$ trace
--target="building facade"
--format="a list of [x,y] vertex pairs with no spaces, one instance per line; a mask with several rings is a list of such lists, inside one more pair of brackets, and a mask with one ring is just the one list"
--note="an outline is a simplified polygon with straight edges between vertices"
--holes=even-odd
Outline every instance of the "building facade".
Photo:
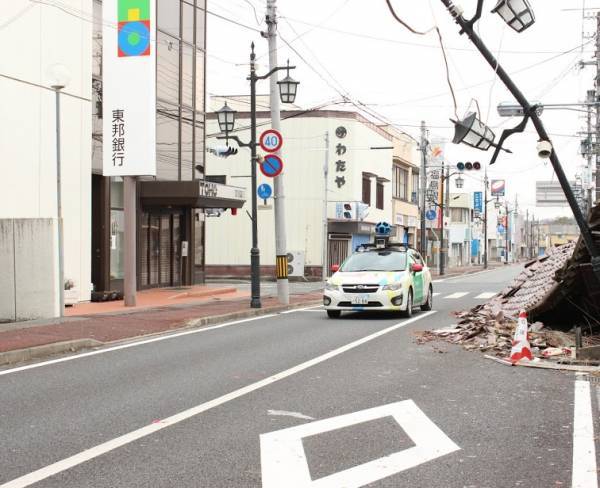
[[[303,111],[296,110],[282,112],[282,121],[286,227],[288,252],[304,262],[302,276],[321,277],[325,250],[327,255],[327,269],[333,264],[339,264],[359,245],[373,239],[375,223],[382,221],[393,223],[392,188],[393,135],[354,112],[336,111]],[[249,276],[251,239],[251,222],[245,212],[250,210],[250,159],[248,150],[240,149],[237,155],[224,158],[212,154],[210,148],[224,145],[211,136],[208,140],[207,178],[217,178],[248,189],[248,202],[237,216],[225,211],[219,218],[207,218],[206,249],[207,274],[213,276]],[[261,253],[261,272],[266,276],[274,276],[275,248],[273,200],[259,200],[258,213],[259,245]],[[238,112],[236,125],[241,129],[235,133],[244,141],[249,140],[249,112]],[[258,112],[259,130],[269,128],[269,112]],[[217,136],[219,131],[214,115],[210,114],[208,120],[208,134]],[[259,173],[258,184],[273,184],[273,180]],[[330,139],[326,146],[326,133]],[[327,223],[323,222],[326,211]]]
[[[57,219],[57,167],[56,96],[52,88],[54,73],[64,75],[65,88],[61,90],[60,100],[62,211],[64,234],[64,279],[74,284],[70,294],[77,300],[89,300],[91,288],[90,258],[91,246],[91,153],[90,149],[92,112],[91,90],[92,76],[92,24],[44,2],[37,3],[26,0],[13,0],[2,4],[2,18],[12,20],[0,28],[0,42],[7,47],[0,58],[0,101],[0,152],[4,174],[0,182],[0,218],[39,219]],[[91,20],[92,0],[65,0],[60,3],[67,9],[87,12]],[[58,270],[57,255],[54,270]]]

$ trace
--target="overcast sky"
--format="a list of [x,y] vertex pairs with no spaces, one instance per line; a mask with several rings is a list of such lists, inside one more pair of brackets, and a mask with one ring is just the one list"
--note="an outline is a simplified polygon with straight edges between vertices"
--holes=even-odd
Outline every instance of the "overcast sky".
[[[454,107],[447,83],[443,58],[435,31],[423,36],[411,34],[392,18],[384,0],[278,0],[280,34],[297,52],[279,40],[280,64],[288,58],[299,67],[293,76],[301,82],[297,103],[306,108],[341,99],[342,93],[385,118],[413,136],[418,137],[420,120],[425,120],[433,137],[453,138],[449,117],[455,118]],[[578,68],[579,61],[593,58],[595,19],[583,20],[581,8],[598,6],[590,0],[531,0],[537,22],[521,35],[507,27],[498,16],[489,12],[496,2],[488,0],[484,2],[484,16],[478,24],[480,35],[529,99],[548,103],[572,103],[584,101],[586,90],[593,88],[594,67]],[[496,105],[513,99],[481,56],[458,30],[440,0],[392,0],[397,13],[416,30],[426,31],[436,24],[440,28],[449,59],[451,80],[457,96],[459,118],[479,105],[482,117],[495,131],[498,138],[502,129],[516,122],[497,116]],[[243,94],[249,91],[246,79],[250,42],[255,41],[260,64],[268,65],[267,41],[257,32],[208,14],[208,61],[207,84],[209,94]],[[490,178],[506,178],[509,198],[513,201],[518,194],[519,206],[543,217],[571,214],[569,209],[535,209],[535,181],[556,179],[550,163],[538,158],[536,150],[537,136],[530,124],[526,133],[514,136],[507,143],[513,154],[504,154],[489,171]],[[580,132],[585,126],[585,113],[570,110],[547,110],[542,117],[565,169],[570,177],[582,171],[583,158],[579,155]],[[264,29],[265,0],[208,0],[209,11],[257,30]],[[489,161],[493,153],[471,150],[463,145],[447,145],[447,154],[449,161]],[[476,0],[463,0],[461,4],[467,15],[475,9]],[[471,191],[482,185],[471,176]],[[267,92],[266,83],[259,92]]]

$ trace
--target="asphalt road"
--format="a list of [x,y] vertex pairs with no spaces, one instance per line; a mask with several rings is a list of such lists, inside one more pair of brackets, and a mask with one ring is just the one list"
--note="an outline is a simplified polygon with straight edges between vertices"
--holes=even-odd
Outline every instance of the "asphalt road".
[[321,309],[304,310],[169,336],[90,356],[71,356],[72,361],[40,363],[28,370],[0,369],[0,488],[25,487],[293,487],[553,487],[597,488],[597,455],[588,449],[598,431],[598,391],[595,384],[571,374],[502,366],[459,347],[436,342],[421,346],[414,343],[414,331],[452,325],[451,311],[471,307],[505,286],[519,270],[508,268],[434,283],[434,313],[417,313],[410,321],[388,314],[344,314],[340,320],[329,320]]

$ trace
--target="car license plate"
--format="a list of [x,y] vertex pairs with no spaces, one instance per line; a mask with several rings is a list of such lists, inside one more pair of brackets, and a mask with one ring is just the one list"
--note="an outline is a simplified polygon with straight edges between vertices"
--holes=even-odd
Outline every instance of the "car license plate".
[[369,301],[369,299],[368,295],[360,295],[352,297],[351,302],[354,305],[367,305]]

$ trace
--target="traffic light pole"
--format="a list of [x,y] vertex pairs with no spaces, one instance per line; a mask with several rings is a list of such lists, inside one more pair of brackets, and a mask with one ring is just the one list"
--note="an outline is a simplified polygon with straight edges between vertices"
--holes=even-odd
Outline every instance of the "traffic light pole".
[[[478,13],[471,21],[467,21],[462,14],[462,10],[456,7],[451,0],[441,0],[461,29],[461,34],[465,32],[471,41],[495,72],[523,109],[523,113],[531,119],[541,140],[550,142],[550,138],[537,112],[490,51],[477,34],[473,28],[473,24],[480,14],[483,0],[478,0]],[[582,238],[589,252],[593,271],[600,280],[600,250],[595,243],[591,230],[583,215],[558,157],[556,150],[553,148],[550,155],[550,160],[559,182],[568,202],[581,233]]]

